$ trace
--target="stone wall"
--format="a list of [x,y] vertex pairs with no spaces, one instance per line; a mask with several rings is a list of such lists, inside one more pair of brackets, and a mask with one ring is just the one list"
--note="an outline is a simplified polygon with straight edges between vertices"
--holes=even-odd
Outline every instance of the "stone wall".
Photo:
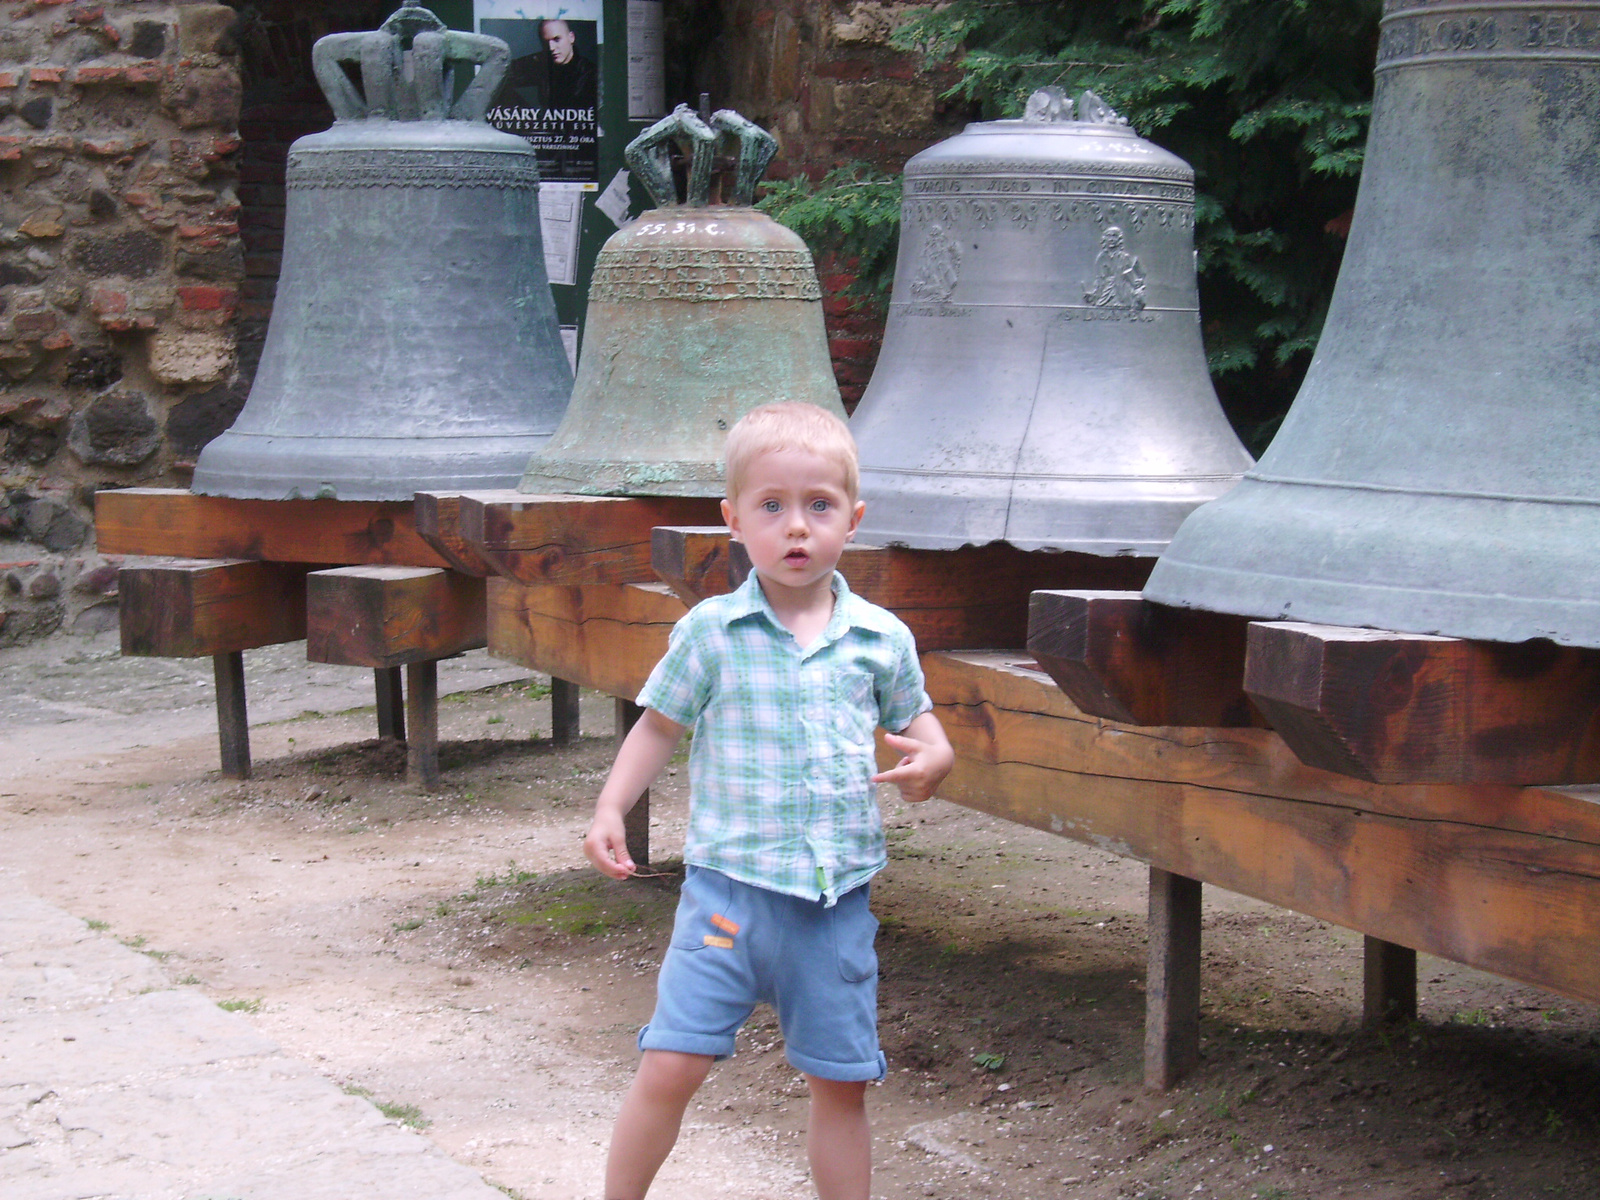
[[243,266],[236,189],[240,87],[231,9],[218,4],[8,0],[0,5],[0,530],[0,645],[60,628],[95,628],[114,623],[115,567],[92,549],[92,496],[101,485],[184,484],[183,465],[211,435],[230,424],[240,399],[234,328]]

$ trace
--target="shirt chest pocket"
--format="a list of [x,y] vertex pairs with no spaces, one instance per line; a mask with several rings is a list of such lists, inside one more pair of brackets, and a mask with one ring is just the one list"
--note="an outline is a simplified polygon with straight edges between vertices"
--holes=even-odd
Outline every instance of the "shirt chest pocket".
[[835,674],[833,685],[833,725],[840,739],[853,748],[870,750],[873,742],[873,733],[878,723],[878,707],[876,701],[873,674],[860,671],[841,671]]

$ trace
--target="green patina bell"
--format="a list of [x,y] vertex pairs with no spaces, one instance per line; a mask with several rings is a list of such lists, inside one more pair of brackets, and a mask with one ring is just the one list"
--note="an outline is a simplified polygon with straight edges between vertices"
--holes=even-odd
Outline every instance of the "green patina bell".
[[[625,156],[658,205],[609,239],[598,256],[589,293],[587,331],[570,407],[552,439],[532,459],[518,489],[524,492],[617,495],[721,496],[723,489],[722,457],[726,432],[748,409],[769,402],[802,400],[844,416],[827,345],[819,286],[810,253],[799,237],[751,206],[755,185],[777,147],[771,136],[735,113],[720,110],[707,122],[684,105],[629,144]],[[739,142],[732,204],[710,203],[716,148],[725,135]],[[674,141],[689,142],[688,200],[679,204],[667,156]]]

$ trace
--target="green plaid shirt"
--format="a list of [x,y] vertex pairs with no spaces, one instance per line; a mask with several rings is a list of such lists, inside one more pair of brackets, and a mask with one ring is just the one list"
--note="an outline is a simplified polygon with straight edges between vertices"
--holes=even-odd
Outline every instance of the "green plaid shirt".
[[739,590],[701,602],[674,626],[667,655],[657,665],[636,702],[694,730],[690,761],[691,810],[683,860],[769,890],[834,904],[838,896],[866,882],[887,863],[882,822],[870,777],[875,771],[874,729],[901,730],[930,707],[911,632],[893,614],[854,595],[836,571],[834,611],[820,639],[804,650],[777,618],[753,574]]

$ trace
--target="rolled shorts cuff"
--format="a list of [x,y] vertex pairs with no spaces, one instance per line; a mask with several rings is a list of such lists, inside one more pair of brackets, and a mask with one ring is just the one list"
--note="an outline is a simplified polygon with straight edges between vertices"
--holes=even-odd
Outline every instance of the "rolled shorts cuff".
[[871,1062],[834,1062],[809,1057],[786,1047],[786,1060],[797,1070],[809,1075],[838,1082],[857,1082],[881,1080],[886,1076],[886,1056],[880,1050]]
[[658,1050],[711,1056],[720,1061],[734,1055],[736,1036],[680,1032],[664,1029],[648,1024],[639,1031],[637,1042],[639,1050]]

